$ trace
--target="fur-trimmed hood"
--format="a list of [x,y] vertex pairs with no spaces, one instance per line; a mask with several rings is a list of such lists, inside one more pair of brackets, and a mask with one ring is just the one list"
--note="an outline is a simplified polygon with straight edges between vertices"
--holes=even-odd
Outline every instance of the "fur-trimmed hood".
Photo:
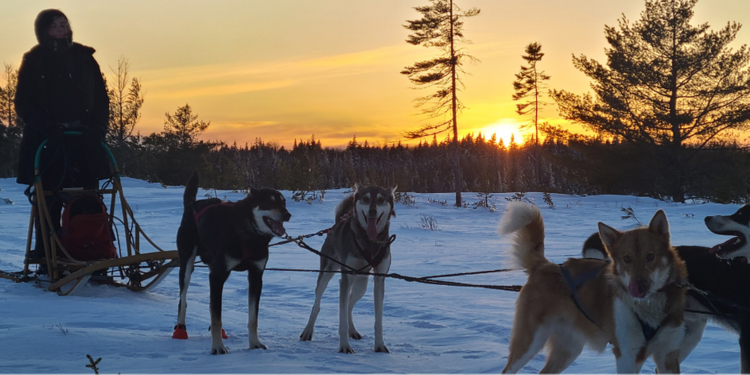
[[[67,16],[59,10],[55,9],[48,9],[40,12],[37,17],[34,24],[36,37],[40,45],[48,47],[53,50],[57,49],[59,41],[48,35],[48,30],[50,26],[57,17],[64,17],[67,21]],[[72,27],[70,33],[66,40],[68,48],[73,45],[72,38]]]

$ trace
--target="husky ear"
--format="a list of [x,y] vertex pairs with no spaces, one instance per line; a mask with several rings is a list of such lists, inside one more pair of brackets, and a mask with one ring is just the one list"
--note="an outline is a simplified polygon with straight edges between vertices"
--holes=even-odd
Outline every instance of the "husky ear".
[[249,193],[248,191],[247,197],[253,198],[252,197],[256,195],[257,195],[259,191],[256,189],[252,187],[251,186]]
[[359,183],[355,183],[354,188],[355,192],[361,189],[362,188],[360,184]]
[[665,212],[660,209],[655,213],[649,225],[649,230],[654,233],[658,235],[662,236],[668,239],[670,238],[669,225]]
[[394,195],[396,191],[398,186],[396,185],[395,185],[389,189],[392,195]]
[[608,253],[613,244],[621,237],[622,233],[619,231],[599,221],[598,225],[599,231],[599,235],[601,239],[605,246],[605,250],[606,249]]

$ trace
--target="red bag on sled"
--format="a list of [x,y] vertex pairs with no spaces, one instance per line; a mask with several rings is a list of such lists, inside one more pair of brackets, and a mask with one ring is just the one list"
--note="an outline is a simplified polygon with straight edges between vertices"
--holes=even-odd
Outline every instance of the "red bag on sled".
[[78,260],[110,259],[115,258],[117,254],[109,224],[106,207],[99,197],[91,194],[83,194],[75,197],[65,205],[62,217],[61,242],[70,255]]

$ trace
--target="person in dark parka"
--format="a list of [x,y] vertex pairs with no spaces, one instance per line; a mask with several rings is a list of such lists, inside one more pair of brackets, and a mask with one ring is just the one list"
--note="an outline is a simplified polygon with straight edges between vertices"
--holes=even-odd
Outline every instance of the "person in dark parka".
[[[95,49],[72,42],[72,32],[67,18],[60,10],[48,9],[39,13],[35,21],[35,31],[38,44],[25,54],[19,70],[17,88],[14,102],[16,111],[25,124],[21,142],[17,183],[30,185],[34,183],[35,173],[35,156],[40,145],[47,138],[47,143],[41,151],[39,167],[43,189],[55,193],[64,187],[78,187],[86,189],[97,189],[100,179],[110,178],[111,172],[108,158],[101,144],[107,134],[109,119],[109,99],[100,68],[93,56]],[[62,199],[58,194],[53,194],[46,200],[55,230],[59,230]],[[43,248],[38,223],[35,250],[31,253],[34,258],[42,256]],[[78,131],[81,135],[64,135],[65,131]]]
[[[42,179],[45,189],[57,190],[62,187],[96,188],[99,180],[110,176],[109,162],[99,142],[103,141],[108,130],[109,112],[109,100],[100,68],[93,56],[95,49],[72,42],[72,33],[66,16],[59,10],[49,9],[40,12],[35,21],[35,31],[38,44],[25,54],[19,72],[17,89],[14,101],[16,111],[25,124],[21,142],[17,183],[32,184],[34,180],[34,160],[37,149],[44,139],[49,139],[48,144],[42,154]],[[63,136],[63,131],[81,131],[83,136]]]

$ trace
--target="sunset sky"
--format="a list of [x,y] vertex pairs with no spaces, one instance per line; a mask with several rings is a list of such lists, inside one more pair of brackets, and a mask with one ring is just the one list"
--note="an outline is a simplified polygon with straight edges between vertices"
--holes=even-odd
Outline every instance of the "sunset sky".
[[[109,78],[121,55],[130,61],[130,76],[140,78],[145,92],[145,101],[137,131],[144,135],[162,131],[165,115],[188,103],[200,119],[212,122],[202,138],[243,145],[258,138],[287,147],[314,134],[327,148],[345,145],[352,137],[378,144],[404,141],[403,133],[425,124],[412,100],[429,92],[416,90],[400,72],[405,66],[437,56],[439,50],[406,44],[406,21],[420,18],[414,7],[428,4],[428,0],[225,0],[199,1],[125,0],[119,1],[0,1],[0,59],[18,68],[23,54],[36,44],[32,23],[40,10],[57,7],[68,15],[76,42],[94,47],[100,67]],[[583,54],[604,63],[604,25],[615,26],[623,14],[632,22],[640,18],[644,0],[455,0],[462,9],[481,8],[481,15],[466,20],[465,36],[474,43],[465,50],[481,62],[466,66],[465,88],[460,96],[467,107],[459,117],[459,133],[496,133],[507,141],[512,132],[521,137],[517,127],[529,121],[515,114],[515,102],[511,99],[514,76],[525,61],[521,58],[528,43],[539,42],[545,55],[539,66],[550,76],[549,87],[581,94],[589,90],[589,79],[571,65],[571,56]],[[708,22],[715,31],[733,20],[744,25],[732,47],[750,42],[750,2],[746,0],[700,0],[696,6],[693,24]],[[553,123],[565,124],[549,98],[542,116]]]

